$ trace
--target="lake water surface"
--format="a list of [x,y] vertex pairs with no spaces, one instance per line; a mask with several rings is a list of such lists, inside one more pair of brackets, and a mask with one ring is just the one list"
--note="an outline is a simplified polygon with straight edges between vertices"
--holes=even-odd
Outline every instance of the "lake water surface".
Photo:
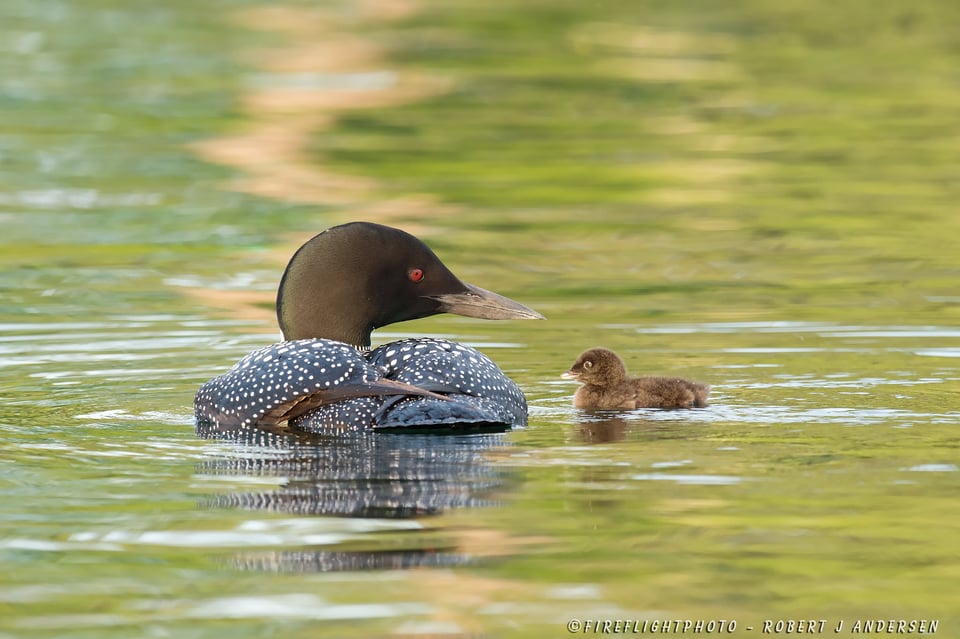
[[[0,637],[562,637],[602,620],[734,622],[734,636],[760,635],[766,620],[815,619],[848,635],[858,620],[932,620],[943,637],[960,632],[957,496],[960,492],[960,164],[958,8],[949,2],[784,3],[744,0],[718,10],[713,3],[450,2],[270,3],[241,0],[148,4],[103,0],[6,0],[0,17]],[[482,349],[521,385],[530,402],[530,427],[505,434],[460,437],[356,436],[296,445],[269,440],[215,441],[195,436],[191,403],[196,388],[251,350],[279,338],[270,304],[285,260],[312,233],[353,218],[395,223],[423,237],[463,279],[531,305],[549,318],[547,322],[487,322],[446,315],[392,326],[373,335],[377,343],[412,335],[446,336]],[[559,378],[583,349],[599,345],[618,350],[634,373],[676,373],[712,384],[712,405],[704,410],[583,414],[570,405],[576,385]]]

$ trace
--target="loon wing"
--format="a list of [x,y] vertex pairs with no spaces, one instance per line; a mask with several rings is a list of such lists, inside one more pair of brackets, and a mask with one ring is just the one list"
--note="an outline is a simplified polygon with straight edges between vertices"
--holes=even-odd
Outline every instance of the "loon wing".
[[402,430],[406,432],[416,429],[434,432],[446,428],[461,430],[506,430],[514,426],[525,426],[527,419],[527,404],[522,392],[489,358],[471,347],[444,339],[419,338],[391,342],[368,353],[369,362],[381,370],[386,378],[411,384],[425,390],[444,394],[449,401],[441,403],[431,396],[391,397],[382,402],[373,425],[378,430]]
[[381,397],[392,396],[400,398],[414,396],[429,397],[436,401],[445,402],[453,401],[447,397],[409,384],[384,379],[352,385],[342,385],[294,398],[287,402],[281,402],[274,408],[266,412],[258,421],[258,425],[273,425],[297,418],[319,407],[347,400],[365,397]]

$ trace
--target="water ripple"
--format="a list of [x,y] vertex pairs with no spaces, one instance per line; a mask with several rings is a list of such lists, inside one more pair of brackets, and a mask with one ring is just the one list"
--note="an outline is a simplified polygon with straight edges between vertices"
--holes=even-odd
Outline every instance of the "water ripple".
[[378,617],[391,617],[429,613],[432,609],[429,605],[412,603],[350,604],[332,604],[313,594],[287,594],[285,595],[262,595],[255,597],[227,597],[208,600],[193,604],[186,612],[188,617],[209,618],[287,618],[321,620],[367,619]]
[[733,485],[741,483],[742,478],[734,476],[716,475],[691,475],[659,473],[645,473],[631,476],[631,479],[643,481],[669,481],[681,484],[710,485]]

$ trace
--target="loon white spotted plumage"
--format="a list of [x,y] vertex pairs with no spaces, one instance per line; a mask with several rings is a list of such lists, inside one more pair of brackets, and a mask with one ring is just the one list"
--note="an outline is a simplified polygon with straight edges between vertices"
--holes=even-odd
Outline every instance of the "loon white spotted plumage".
[[269,428],[286,422],[293,429],[322,433],[334,428],[448,432],[472,429],[501,430],[526,423],[527,404],[521,390],[489,358],[473,348],[447,340],[430,338],[400,340],[366,351],[373,328],[390,323],[445,312],[491,319],[536,319],[542,316],[521,304],[458,280],[422,242],[398,229],[367,223],[354,223],[328,229],[305,244],[292,258],[281,281],[277,305],[278,318],[286,341],[264,347],[242,358],[230,371],[205,383],[194,398],[198,432],[225,431],[241,428]]

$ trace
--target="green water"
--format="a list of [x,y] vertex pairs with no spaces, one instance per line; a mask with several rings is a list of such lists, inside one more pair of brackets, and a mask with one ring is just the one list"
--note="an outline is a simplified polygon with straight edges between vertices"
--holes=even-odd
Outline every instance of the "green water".
[[[734,619],[737,636],[760,635],[765,619],[824,619],[847,635],[857,619],[938,619],[940,636],[957,634],[960,342],[960,165],[958,8],[951,2],[735,3],[428,2],[400,21],[384,22],[350,4],[323,3],[351,33],[384,46],[383,69],[438,78],[445,91],[404,105],[351,111],[304,143],[312,160],[334,171],[375,179],[372,201],[427,194],[424,209],[406,207],[389,222],[417,229],[462,278],[532,305],[550,321],[494,323],[445,316],[387,327],[374,340],[424,334],[448,336],[483,349],[522,386],[530,401],[530,427],[499,438],[382,438],[293,450],[197,439],[193,432],[191,397],[198,385],[278,334],[269,318],[225,311],[196,290],[273,291],[294,233],[305,235],[358,215],[348,204],[266,199],[229,190],[242,174],[195,158],[188,145],[246,127],[245,94],[265,82],[257,52],[288,43],[235,17],[258,2],[6,1],[0,8],[0,519],[0,637],[174,637],[568,636],[568,620]],[[581,350],[597,344],[618,350],[634,372],[675,373],[713,384],[713,404],[703,411],[586,415],[570,408],[575,385],[558,378]]]

